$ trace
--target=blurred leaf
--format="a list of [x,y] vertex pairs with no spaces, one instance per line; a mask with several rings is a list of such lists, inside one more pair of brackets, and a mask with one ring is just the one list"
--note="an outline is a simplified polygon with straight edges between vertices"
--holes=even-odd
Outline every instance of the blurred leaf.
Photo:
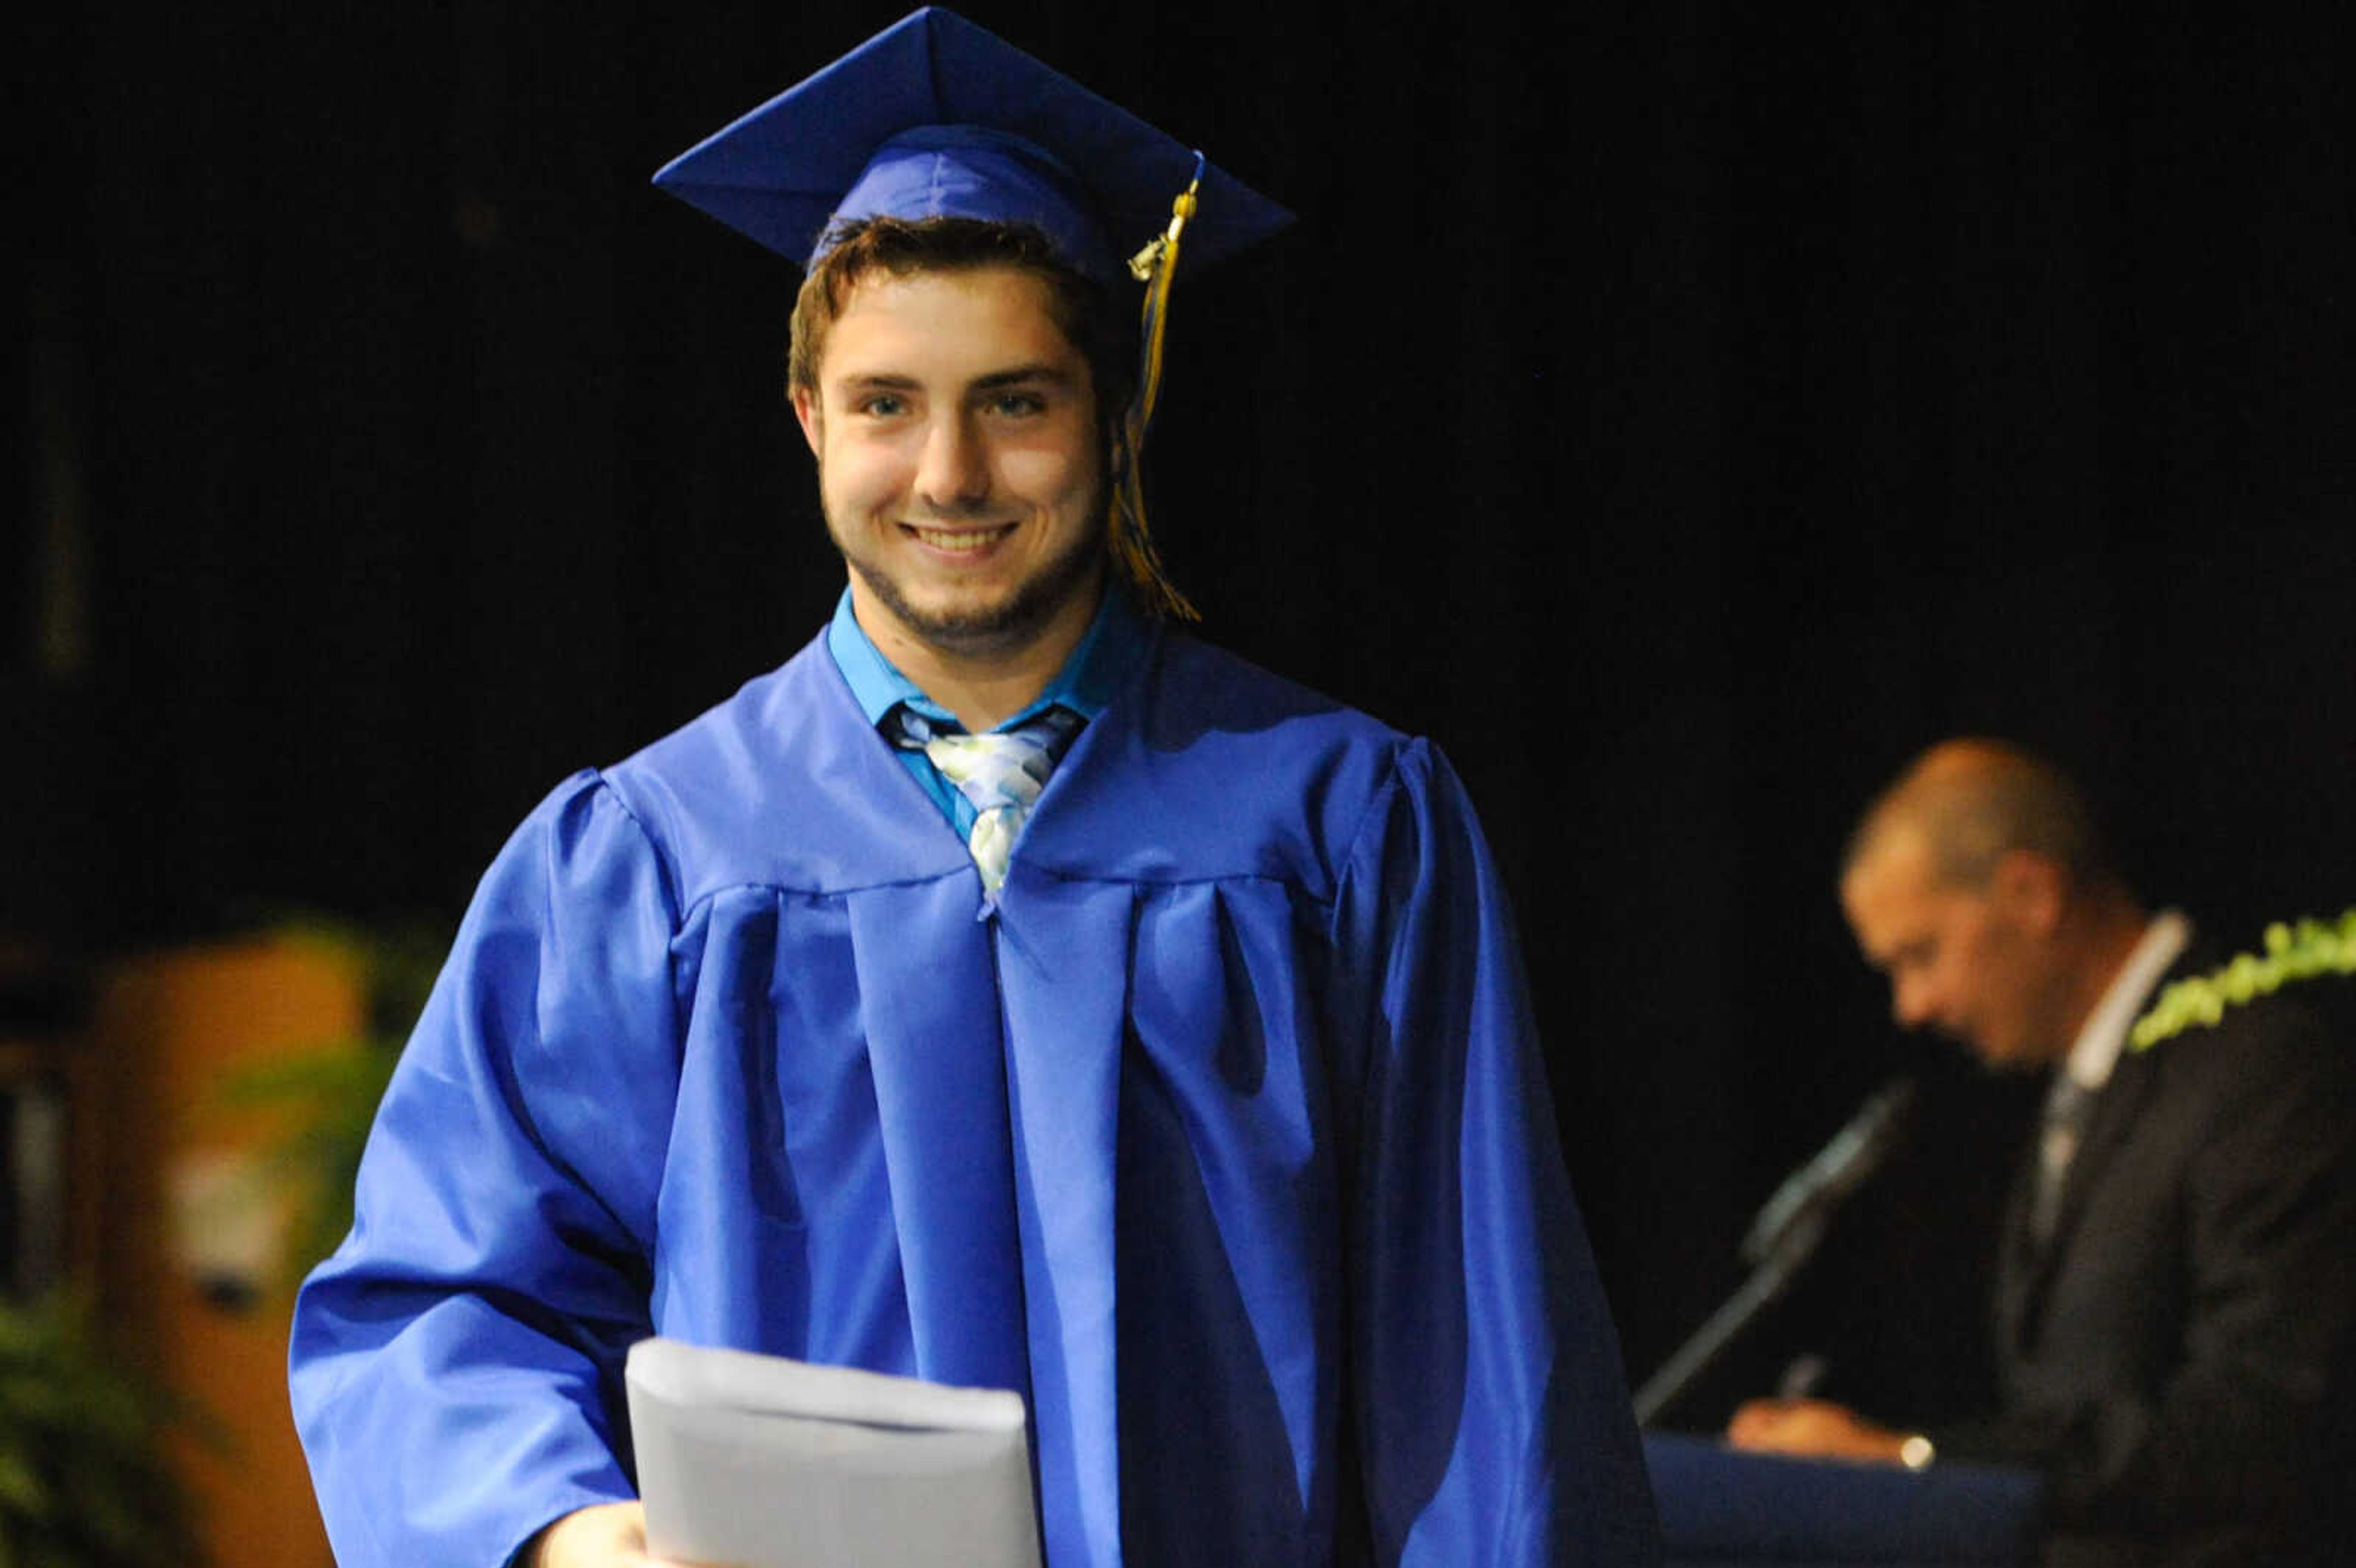
[[96,1343],[80,1302],[59,1296],[30,1307],[0,1305],[0,1564],[54,1564],[58,1568],[149,1568],[188,1563],[197,1556],[188,1499],[162,1456],[158,1440],[166,1427],[183,1424],[183,1409],[125,1374]]
[[279,927],[281,940],[318,948],[357,974],[363,987],[368,1031],[359,1036],[319,1040],[250,1062],[225,1075],[215,1090],[220,1106],[262,1115],[273,1129],[256,1153],[290,1207],[281,1290],[291,1290],[312,1265],[336,1249],[350,1226],[352,1194],[367,1137],[399,1054],[436,979],[450,938],[446,928],[421,922],[377,931],[320,916],[306,916]]

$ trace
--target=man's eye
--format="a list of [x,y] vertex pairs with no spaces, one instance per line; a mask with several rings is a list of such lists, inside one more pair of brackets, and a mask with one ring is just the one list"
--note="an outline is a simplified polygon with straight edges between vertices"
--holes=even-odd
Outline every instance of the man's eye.
[[1025,417],[1044,412],[1046,400],[1035,392],[1006,391],[994,394],[988,404],[989,411],[1004,416]]
[[873,417],[893,417],[905,411],[906,406],[904,399],[894,393],[876,393],[861,400],[855,406],[855,411]]

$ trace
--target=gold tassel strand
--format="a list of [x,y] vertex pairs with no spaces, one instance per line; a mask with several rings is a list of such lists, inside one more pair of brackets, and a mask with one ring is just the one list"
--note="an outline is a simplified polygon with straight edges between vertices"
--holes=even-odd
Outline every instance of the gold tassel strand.
[[1151,539],[1142,494],[1141,453],[1160,390],[1169,298],[1184,225],[1197,211],[1204,159],[1198,151],[1194,176],[1186,189],[1173,199],[1170,226],[1129,261],[1130,271],[1146,285],[1141,310],[1142,346],[1138,392],[1123,422],[1120,471],[1115,487],[1115,523],[1111,540],[1115,557],[1151,614],[1198,623],[1201,614],[1170,580]]

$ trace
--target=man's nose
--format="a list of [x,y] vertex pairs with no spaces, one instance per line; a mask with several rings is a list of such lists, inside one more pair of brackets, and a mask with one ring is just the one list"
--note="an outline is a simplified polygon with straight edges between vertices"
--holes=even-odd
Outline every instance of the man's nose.
[[917,496],[927,505],[946,513],[972,507],[987,496],[991,485],[987,450],[966,417],[958,413],[935,421],[926,437],[916,480]]

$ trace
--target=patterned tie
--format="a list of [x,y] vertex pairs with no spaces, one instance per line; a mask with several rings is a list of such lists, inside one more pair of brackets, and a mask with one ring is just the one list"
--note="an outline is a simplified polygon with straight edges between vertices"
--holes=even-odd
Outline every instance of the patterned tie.
[[940,774],[958,789],[977,813],[967,842],[981,878],[986,900],[993,901],[1005,879],[1012,850],[1027,815],[1084,720],[1069,709],[1055,706],[1012,729],[980,734],[935,731],[923,717],[903,707],[897,744],[924,751]]

